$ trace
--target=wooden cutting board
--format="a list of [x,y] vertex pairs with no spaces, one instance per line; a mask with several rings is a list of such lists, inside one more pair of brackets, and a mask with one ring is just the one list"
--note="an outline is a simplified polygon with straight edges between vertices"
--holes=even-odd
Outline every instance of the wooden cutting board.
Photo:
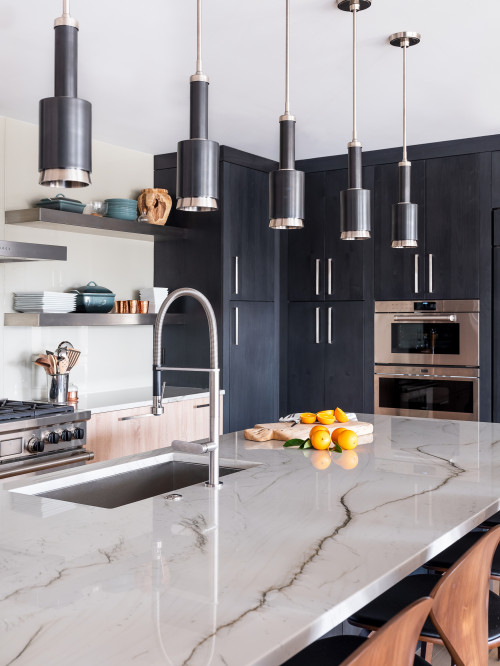
[[[244,431],[245,438],[252,441],[263,442],[273,440],[286,441],[294,438],[307,439],[310,431],[314,424],[298,424],[292,427],[289,423],[278,422],[280,423],[258,424],[253,428],[248,429]],[[330,426],[326,426],[330,432],[339,427],[344,427],[357,433],[361,443],[368,443],[372,441],[373,437],[373,424],[371,423],[356,421],[349,421],[344,423],[336,422]]]

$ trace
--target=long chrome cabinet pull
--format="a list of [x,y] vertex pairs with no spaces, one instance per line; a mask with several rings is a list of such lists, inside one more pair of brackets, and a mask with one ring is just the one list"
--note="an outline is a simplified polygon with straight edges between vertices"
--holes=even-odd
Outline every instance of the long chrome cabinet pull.
[[315,295],[319,296],[320,294],[320,259],[316,259],[315,262]]
[[235,312],[235,346],[239,346],[239,307],[237,306],[234,308]]
[[328,295],[332,295],[332,258],[328,258],[328,280],[327,285]]
[[415,294],[419,293],[419,255],[415,253],[414,262],[414,290]]
[[316,306],[315,311],[315,316],[316,332],[316,336],[315,340],[316,344],[320,344],[320,308]]
[[434,291],[433,276],[433,254],[429,254],[429,293],[433,293]]
[[235,255],[235,282],[234,291],[235,295],[239,295],[239,257]]
[[332,345],[332,307],[328,307],[328,344]]

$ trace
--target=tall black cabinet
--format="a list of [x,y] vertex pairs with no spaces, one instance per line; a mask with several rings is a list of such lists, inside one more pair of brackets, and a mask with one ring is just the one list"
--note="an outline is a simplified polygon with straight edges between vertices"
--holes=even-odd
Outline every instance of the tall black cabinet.
[[[278,284],[279,257],[276,262],[278,235],[268,227],[268,172],[277,167],[274,162],[223,146],[221,150],[219,211],[212,213],[180,213],[173,208],[167,224],[188,229],[189,235],[182,245],[155,244],[155,285],[174,289],[187,286],[198,289],[208,297],[214,308],[218,322],[221,383],[226,392],[224,400],[224,432],[233,431],[252,426],[262,420],[272,422],[278,418],[278,305],[275,292]],[[196,303],[183,298],[178,305],[179,310],[191,315],[186,326],[169,328],[165,333],[163,343],[165,359],[169,364],[204,367],[208,362],[208,331],[202,308]],[[176,154],[155,156],[155,187],[167,188],[175,202]],[[207,376],[195,373],[170,373],[164,380],[179,386],[207,386]]]

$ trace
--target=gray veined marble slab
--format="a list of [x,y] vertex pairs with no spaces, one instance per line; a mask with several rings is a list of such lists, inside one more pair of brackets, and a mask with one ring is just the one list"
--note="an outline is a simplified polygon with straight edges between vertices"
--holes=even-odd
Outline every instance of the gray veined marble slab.
[[[115,509],[98,509],[11,491],[34,483],[34,478],[4,481],[0,489],[0,665],[103,666],[223,666],[278,665],[488,517],[500,508],[500,425],[495,424],[361,416],[375,423],[375,443],[360,447],[350,461],[352,469],[340,467],[350,456],[335,454],[328,468],[320,470],[323,457],[245,441],[241,433],[224,436],[221,455],[227,459],[262,464],[225,478],[223,488],[218,492],[199,485],[182,490],[183,501],[173,503],[160,496]],[[62,471],[43,476],[44,481],[69,475]],[[110,463],[99,463],[94,469],[106,468]]]

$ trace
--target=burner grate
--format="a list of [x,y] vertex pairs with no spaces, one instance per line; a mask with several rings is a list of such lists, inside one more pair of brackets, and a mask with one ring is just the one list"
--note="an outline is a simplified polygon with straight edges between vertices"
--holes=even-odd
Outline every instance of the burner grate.
[[0,399],[0,422],[4,422],[35,418],[56,414],[73,413],[75,407],[67,405],[56,405],[51,403],[47,403],[35,401],[20,401],[5,399]]

